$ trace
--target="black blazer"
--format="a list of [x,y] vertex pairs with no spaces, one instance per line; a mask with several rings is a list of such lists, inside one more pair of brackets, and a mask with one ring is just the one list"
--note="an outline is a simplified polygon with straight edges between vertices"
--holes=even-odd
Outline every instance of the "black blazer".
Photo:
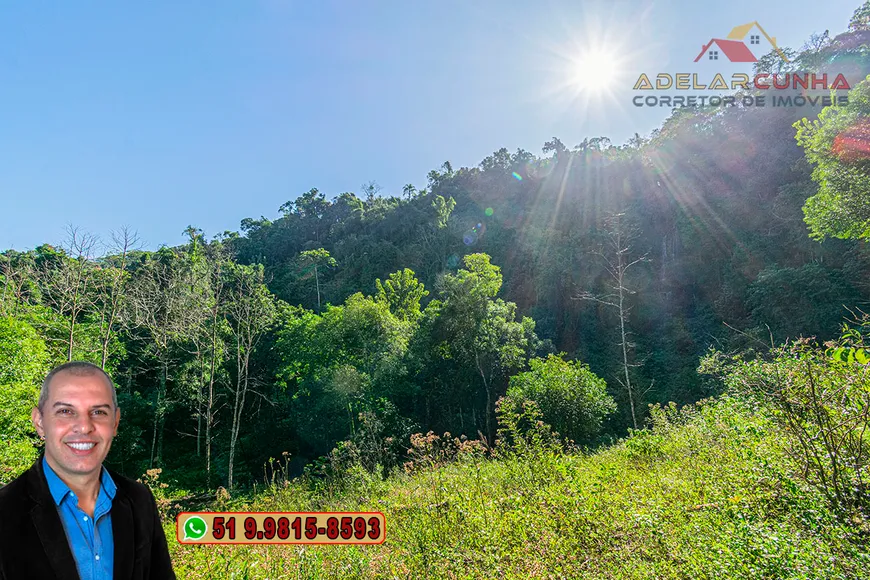
[[[30,469],[4,487],[0,488],[0,580],[80,580],[75,561],[67,540],[61,519],[48,488],[41,456]],[[156,580],[175,579],[165,537],[153,495],[147,487],[110,470],[110,474],[118,489],[112,503],[111,512],[114,549],[114,580]]]

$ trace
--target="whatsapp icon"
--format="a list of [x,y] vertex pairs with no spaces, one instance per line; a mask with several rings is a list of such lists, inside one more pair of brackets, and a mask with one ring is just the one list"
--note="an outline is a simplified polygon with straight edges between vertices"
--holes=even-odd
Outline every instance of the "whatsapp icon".
[[191,516],[185,521],[183,529],[184,531],[184,540],[200,540],[205,536],[208,529],[206,522],[201,516]]

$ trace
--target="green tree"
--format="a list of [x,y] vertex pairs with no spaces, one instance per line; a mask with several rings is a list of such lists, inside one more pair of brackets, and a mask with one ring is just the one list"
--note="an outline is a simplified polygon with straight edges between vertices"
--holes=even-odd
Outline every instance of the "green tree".
[[[480,253],[464,256],[464,267],[455,274],[445,274],[440,284],[439,300],[431,302],[426,310],[427,320],[422,327],[422,332],[426,334],[424,364],[430,368],[425,373],[434,380],[434,385],[441,385],[446,375],[454,384],[450,405],[459,405],[476,391],[483,391],[485,406],[483,411],[485,428],[491,442],[495,434],[492,423],[495,399],[506,390],[508,376],[525,365],[528,356],[537,348],[537,338],[534,334],[534,321],[526,317],[516,321],[516,304],[495,298],[502,286],[502,275],[499,267],[491,264],[489,255]],[[463,384],[472,387],[475,383],[479,386],[470,393],[462,391]]]
[[870,239],[870,156],[867,152],[867,145],[870,141],[870,80],[866,79],[850,90],[848,106],[830,106],[823,109],[816,120],[803,119],[795,123],[797,143],[803,147],[808,161],[815,166],[812,177],[819,185],[818,193],[807,200],[804,208],[805,220],[810,227],[812,239],[822,240],[827,236],[842,238]]
[[320,286],[319,269],[324,269],[334,267],[337,265],[336,259],[332,258],[329,252],[323,248],[303,251],[299,255],[299,259],[302,265],[313,272],[316,284],[317,302],[317,311],[321,312],[321,297]]
[[17,252],[13,250],[8,250],[0,254],[0,280],[2,280],[2,291],[0,291],[0,315],[5,316],[10,315],[14,316],[18,314],[24,305],[29,303],[34,294],[39,292],[36,282],[36,267],[34,257],[34,252]]
[[776,342],[810,336],[814,336],[821,340],[826,340],[834,337],[848,311],[844,305],[854,305],[861,301],[861,295],[850,286],[839,271],[826,268],[822,264],[810,263],[797,268],[786,268],[769,266],[760,272],[755,281],[750,284],[746,293],[746,304],[758,326],[760,336],[768,336],[768,327]]
[[28,324],[10,317],[0,317],[0,485],[9,481],[34,462],[37,455],[34,445],[37,441],[30,422],[30,411],[37,402],[39,391],[39,384],[47,369],[48,359],[47,347],[34,328]]
[[[328,306],[322,316],[292,308],[282,315],[275,351],[280,358],[279,378],[292,392],[292,407],[298,435],[302,442],[315,453],[327,453],[337,441],[347,438],[354,429],[356,411],[363,411],[372,402],[382,397],[398,396],[396,376],[402,374],[402,361],[406,351],[410,325],[392,314],[387,303],[356,293],[339,306]],[[334,416],[334,421],[324,422],[323,416]]]
[[380,279],[376,280],[377,293],[375,299],[388,305],[391,312],[401,320],[410,321],[416,321],[421,314],[419,302],[429,294],[422,283],[417,280],[413,270],[406,268],[401,271],[391,274],[383,284]]
[[849,32],[854,32],[866,30],[870,30],[870,1],[865,1],[865,3],[855,10],[850,20],[848,28]]
[[532,400],[537,403],[543,415],[543,420],[557,430],[561,435],[578,442],[587,442],[600,432],[603,419],[617,409],[614,401],[607,393],[605,381],[590,371],[588,366],[578,361],[566,361],[560,356],[549,354],[546,359],[537,358],[529,360],[530,370],[511,377],[507,397],[518,401]]

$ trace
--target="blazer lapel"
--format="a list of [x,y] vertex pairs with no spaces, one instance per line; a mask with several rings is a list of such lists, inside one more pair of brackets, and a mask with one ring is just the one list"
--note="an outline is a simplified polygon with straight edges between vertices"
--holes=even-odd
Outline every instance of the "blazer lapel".
[[132,508],[129,500],[120,488],[117,488],[111,511],[114,551],[113,580],[127,580],[133,576],[135,554],[133,532],[134,524]]
[[28,485],[31,497],[36,502],[30,513],[35,528],[42,544],[43,549],[55,573],[58,580],[80,580],[74,558],[71,550],[59,515],[50,494],[42,469],[42,457],[35,464],[29,471],[29,478]]

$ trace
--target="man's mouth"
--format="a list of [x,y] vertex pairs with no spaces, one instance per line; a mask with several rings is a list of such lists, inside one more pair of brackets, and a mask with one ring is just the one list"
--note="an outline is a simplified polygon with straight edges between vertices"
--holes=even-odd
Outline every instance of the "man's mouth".
[[85,453],[89,451],[95,447],[96,443],[92,442],[88,442],[72,443],[68,442],[67,445],[75,451]]

